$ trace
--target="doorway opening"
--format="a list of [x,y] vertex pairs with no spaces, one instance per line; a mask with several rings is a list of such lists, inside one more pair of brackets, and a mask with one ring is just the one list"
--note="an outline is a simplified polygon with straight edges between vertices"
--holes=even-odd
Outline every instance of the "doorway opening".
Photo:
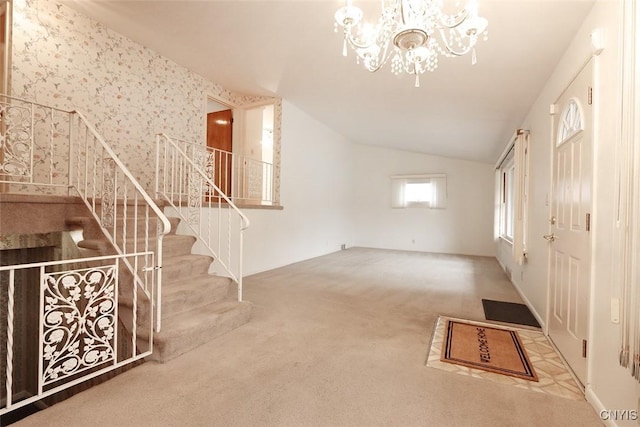
[[231,106],[217,99],[208,97],[207,102],[206,142],[207,152],[205,170],[220,189],[238,205],[274,205],[274,182],[275,178],[274,157],[275,103],[253,104],[241,107]]
[[228,197],[232,197],[233,133],[233,110],[228,106],[211,99],[207,99],[207,108],[206,144],[208,152],[206,167],[206,171],[210,176],[218,188]]

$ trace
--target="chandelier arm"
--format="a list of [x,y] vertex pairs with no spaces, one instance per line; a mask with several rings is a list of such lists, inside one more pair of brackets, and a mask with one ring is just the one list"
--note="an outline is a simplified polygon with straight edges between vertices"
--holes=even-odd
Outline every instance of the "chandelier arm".
[[445,28],[449,29],[453,29],[458,27],[470,17],[470,13],[467,9],[463,9],[463,10],[456,14],[452,16],[446,15],[442,15],[440,19],[440,25]]
[[406,25],[406,21],[404,9],[404,0],[399,0],[400,15],[402,22],[403,25]]
[[350,45],[354,48],[361,49],[365,49],[369,48],[375,44],[375,43],[372,42],[368,44],[362,44],[358,42],[356,38],[352,35],[350,29],[348,32],[345,26],[345,38]]
[[365,67],[368,71],[373,72],[375,72],[381,69],[388,61],[391,56],[391,52],[389,50],[389,45],[388,42],[385,46],[384,51],[383,49],[382,54],[378,54],[377,57],[380,58],[376,61],[378,65],[375,67],[368,67],[365,61]]
[[366,70],[370,72],[375,72],[381,69],[386,62],[387,61],[380,63],[375,67],[368,67],[365,65]]
[[456,56],[463,56],[467,54],[472,51],[475,46],[477,40],[477,36],[474,41],[474,39],[469,39],[471,40],[468,46],[462,48],[462,50],[457,50],[452,47],[451,46],[448,41],[444,29],[439,29],[440,37],[446,51],[450,54]]

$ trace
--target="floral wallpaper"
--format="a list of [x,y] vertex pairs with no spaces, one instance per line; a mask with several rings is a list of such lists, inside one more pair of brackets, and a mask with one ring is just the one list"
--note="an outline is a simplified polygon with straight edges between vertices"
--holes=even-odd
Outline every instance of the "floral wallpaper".
[[[77,109],[83,112],[146,189],[153,189],[155,149],[155,134],[162,132],[196,143],[204,136],[206,99],[209,94],[236,107],[275,99],[233,93],[149,49],[130,40],[68,7],[49,0],[14,0],[11,84],[11,95],[62,109]],[[274,163],[278,172],[275,188],[279,191],[280,125],[279,120],[274,133]],[[281,120],[281,101],[275,98],[277,119]]]

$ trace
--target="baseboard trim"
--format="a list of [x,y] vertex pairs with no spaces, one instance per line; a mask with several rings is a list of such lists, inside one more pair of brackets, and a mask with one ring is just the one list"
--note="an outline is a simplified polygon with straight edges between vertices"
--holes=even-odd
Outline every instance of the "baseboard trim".
[[511,282],[514,287],[519,295],[530,310],[540,325],[542,330],[545,331],[546,329],[546,323],[543,319],[535,309],[518,284],[511,278]]
[[[585,392],[586,399],[595,410],[598,415],[602,414],[603,411],[607,411],[605,407],[591,387],[590,385],[587,385]],[[602,420],[602,417],[600,417],[603,424],[608,427],[618,427],[618,424],[614,420],[610,419]]]

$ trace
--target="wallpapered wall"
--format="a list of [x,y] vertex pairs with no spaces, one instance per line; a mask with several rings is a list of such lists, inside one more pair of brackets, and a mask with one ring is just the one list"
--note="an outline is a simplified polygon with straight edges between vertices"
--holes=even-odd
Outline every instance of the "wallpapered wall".
[[[14,11],[11,82],[11,95],[63,109],[78,109],[85,114],[146,189],[153,188],[155,135],[161,132],[190,141],[201,141],[204,136],[206,95],[211,95],[236,107],[274,99],[233,93],[145,47],[138,44],[65,6],[50,0],[14,0]],[[274,164],[279,164],[279,125],[274,136]],[[281,101],[276,99],[277,119],[279,124]]]

